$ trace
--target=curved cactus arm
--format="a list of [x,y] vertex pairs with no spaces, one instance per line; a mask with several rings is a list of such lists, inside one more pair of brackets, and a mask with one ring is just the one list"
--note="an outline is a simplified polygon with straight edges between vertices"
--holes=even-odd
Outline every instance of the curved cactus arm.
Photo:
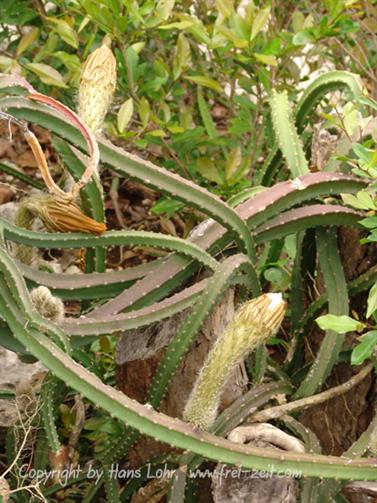
[[[186,309],[194,305],[208,285],[208,279],[204,279],[159,302],[147,306],[142,308],[104,318],[100,316],[91,317],[87,316],[82,316],[79,318],[66,318],[61,327],[70,334],[75,336],[102,335],[114,333],[121,331],[139,328],[162,320]],[[249,286],[246,276],[242,275],[230,279],[230,285],[235,284]]]
[[26,184],[31,186],[40,190],[44,190],[44,184],[23,172],[18,169],[12,165],[1,162],[0,165],[0,172],[3,172],[15,178],[20,180]]
[[358,98],[363,92],[362,82],[359,75],[344,71],[332,71],[321,75],[314,80],[304,91],[296,107],[296,125],[300,133],[304,127],[307,118],[311,113],[314,108],[326,94],[334,90],[347,89],[354,99]]
[[296,253],[292,271],[291,290],[290,294],[291,314],[292,331],[294,334],[297,330],[297,326],[301,318],[304,311],[304,282],[305,274],[303,274],[303,268],[305,240],[306,234],[304,231],[297,234],[296,241]]
[[173,236],[150,232],[142,231],[109,231],[104,233],[100,236],[78,233],[51,233],[31,231],[18,227],[5,220],[0,218],[0,224],[3,228],[5,238],[15,242],[40,248],[76,248],[106,246],[147,246],[176,251],[193,259],[208,267],[212,270],[216,269],[217,262],[214,258],[198,246],[185,240]]
[[85,140],[87,144],[90,156],[89,161],[82,174],[79,180],[73,188],[72,191],[72,195],[76,196],[79,190],[83,188],[88,183],[98,166],[100,155],[97,141],[95,136],[91,130],[86,126],[78,115],[66,106],[50,96],[47,96],[37,92],[31,92],[28,96],[29,99],[42,103],[61,113],[64,117],[78,129]]
[[270,98],[270,102],[272,121],[277,141],[289,168],[291,174],[294,178],[298,176],[303,175],[309,171],[308,163],[306,159],[303,146],[294,124],[291,105],[288,98],[286,91],[282,92],[274,92]]
[[296,236],[296,253],[292,270],[290,294],[291,314],[291,326],[292,336],[285,362],[285,369],[293,372],[302,365],[302,356],[301,347],[299,344],[301,334],[300,327],[301,320],[305,312],[306,297],[305,292],[305,282],[307,278],[314,275],[316,264],[315,230],[312,229],[308,231],[299,232]]
[[[302,424],[291,416],[285,415],[278,420],[283,423],[285,427],[289,429],[295,436],[299,436],[303,441],[307,452],[314,454],[321,454],[321,445],[316,435]],[[300,503],[318,503],[317,499],[320,485],[318,479],[314,478],[305,478],[299,482],[301,482]]]
[[119,419],[139,431],[176,447],[190,450],[207,458],[226,463],[239,465],[243,467],[274,471],[288,468],[298,470],[305,476],[324,476],[345,479],[361,478],[367,480],[375,480],[377,462],[372,459],[355,459],[349,460],[328,456],[315,456],[304,454],[282,453],[271,450],[255,448],[234,443],[204,432],[199,432],[180,420],[171,418],[133,400],[122,393],[105,384],[96,376],[73,360],[40,331],[25,323],[25,318],[13,300],[3,274],[0,280],[0,307],[6,315],[7,322],[15,335],[30,351],[36,357],[59,378]]
[[253,228],[264,223],[292,207],[300,205],[307,201],[310,201],[326,195],[341,195],[343,188],[347,193],[356,191],[366,187],[366,181],[356,176],[322,172],[320,173],[310,173],[288,181],[277,183],[272,187],[255,196],[249,201],[238,206],[237,209],[241,217],[245,219],[248,223],[249,228]]
[[352,210],[348,211],[349,209],[339,205],[312,205],[288,211],[255,230],[255,235],[257,244],[274,239],[279,239],[293,233],[309,228],[320,226],[339,225],[360,226],[359,221],[364,215],[360,212]]
[[[257,228],[254,235],[257,243],[262,243],[287,236],[298,231],[317,226],[324,226],[338,224],[340,216],[342,225],[358,225],[358,222],[363,215],[359,212],[341,206],[329,205],[314,205],[310,206],[291,210],[272,220],[267,225]],[[150,292],[150,279],[145,278],[129,289],[99,308],[91,312],[89,317],[109,316],[114,314],[127,307],[134,306],[134,300],[139,299],[142,291],[145,298],[147,292]],[[180,269],[174,268],[174,257],[169,265],[170,275],[177,274]],[[160,276],[157,284],[161,285],[162,281]]]
[[[317,246],[320,266],[322,271],[328,295],[329,313],[339,315],[348,315],[349,309],[349,304],[347,288],[337,242],[337,234],[333,228],[327,229],[317,229]],[[339,353],[343,344],[344,336],[331,331],[327,331],[315,360],[310,369],[306,377],[294,395],[294,399],[312,395],[322,386],[329,375],[338,358]]]
[[[219,198],[206,190],[168,171],[138,157],[127,153],[102,139],[100,147],[102,161],[120,174],[137,180],[149,187],[166,193],[184,202],[190,206],[198,208],[207,213],[230,231],[242,250],[246,252],[251,259],[255,261],[255,251],[251,236],[246,225],[236,212]],[[0,102],[0,108],[8,109],[15,117],[21,117],[27,120],[34,121],[59,135],[85,151],[86,147],[84,137],[80,135],[75,127],[51,108],[45,105],[32,103],[24,98],[2,98]]]
[[67,333],[78,336],[95,335],[103,335],[131,329],[143,327],[171,316],[193,305],[199,299],[209,280],[203,280],[195,284],[168,298],[147,307],[125,313],[121,313],[107,318],[102,319],[102,317],[96,318],[90,317],[68,318],[63,322],[62,326]]
[[[190,306],[196,300],[197,296],[205,287],[208,282],[204,281],[166,300],[140,310],[134,310],[126,314],[112,315],[110,319],[99,309],[90,313],[89,317],[67,320],[64,325],[65,329],[73,335],[90,335],[107,333],[112,333],[116,331],[139,327],[172,315],[181,309]],[[291,211],[278,217],[256,231],[256,242],[262,242],[276,238],[276,230],[280,237],[307,227],[315,225],[326,225],[333,222],[338,223],[339,213],[343,216],[342,223],[347,223],[347,218],[350,214],[351,218],[349,223],[353,224],[359,220],[360,214],[342,207],[319,205],[312,207],[299,208]],[[142,283],[150,281],[148,276]]]
[[133,283],[137,280],[155,272],[160,267],[162,267],[167,258],[159,258],[153,261],[128,268],[123,270],[100,273],[89,273],[85,274],[73,273],[59,273],[47,272],[28,266],[17,260],[14,262],[27,281],[33,285],[37,284],[45,286],[54,292],[54,294],[68,300],[74,300],[109,297],[124,290],[126,286]]
[[[295,115],[295,123],[298,133],[301,133],[307,121],[308,116],[326,94],[337,89],[347,89],[351,94],[354,99],[358,98],[362,93],[362,85],[359,76],[349,72],[339,71],[332,71],[317,77],[304,91],[296,108]],[[258,182],[268,187],[272,182],[276,172],[281,164],[282,159],[282,155],[277,142],[265,162],[261,171],[261,175]]]
[[250,187],[243,190],[234,195],[227,200],[227,204],[233,208],[235,208],[246,201],[248,201],[258,194],[266,190],[267,190],[267,188],[262,186],[253,186],[255,187]]
[[[248,224],[252,228],[264,222],[292,206],[328,193],[335,194],[340,192],[354,192],[365,186],[366,181],[353,176],[325,173],[307,174],[296,181],[283,182],[255,196],[251,199],[237,207],[237,211]],[[185,279],[197,271],[184,257],[172,256],[167,259],[166,267],[154,276],[140,282],[107,303],[93,310],[93,316],[109,316],[132,306],[140,297],[141,291],[146,302],[150,302],[151,297],[155,301],[161,299],[163,294],[160,289],[161,296],[156,296],[158,292],[152,295],[150,292],[153,285],[165,285],[165,294],[168,295],[172,291],[171,287],[177,284],[174,279],[179,274]],[[201,223],[189,236],[189,240],[214,253],[218,253],[231,242],[231,236],[216,222],[208,220]]]

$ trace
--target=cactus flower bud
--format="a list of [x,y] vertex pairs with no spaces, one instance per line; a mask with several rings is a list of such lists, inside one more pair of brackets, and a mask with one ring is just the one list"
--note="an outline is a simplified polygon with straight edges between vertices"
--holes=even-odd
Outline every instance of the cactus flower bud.
[[252,351],[267,340],[271,336],[276,333],[284,317],[285,309],[285,304],[280,293],[267,293],[245,303],[239,308],[234,317],[223,333],[215,342],[198,377],[184,410],[184,419],[204,430],[209,430],[216,418],[222,392],[225,383],[232,369]]
[[63,302],[60,298],[53,296],[51,292],[47,287],[43,286],[39,286],[31,291],[31,299],[34,306],[36,310],[41,316],[54,322],[59,324],[63,322],[65,314],[65,310]]
[[11,492],[10,486],[3,476],[1,476],[0,479],[0,501],[3,503],[7,503],[9,499]]
[[116,85],[116,60],[110,48],[110,39],[105,36],[102,46],[98,48],[89,55],[84,65],[79,86],[78,103],[78,115],[89,129],[95,133],[101,129],[106,115],[111,104]]
[[43,196],[35,198],[31,198],[21,204],[24,214],[26,209],[32,215],[40,218],[47,229],[52,232],[77,232],[92,233],[98,235],[102,234],[106,230],[106,226],[103,222],[98,222],[84,214],[78,205],[72,201],[62,200],[54,196]]

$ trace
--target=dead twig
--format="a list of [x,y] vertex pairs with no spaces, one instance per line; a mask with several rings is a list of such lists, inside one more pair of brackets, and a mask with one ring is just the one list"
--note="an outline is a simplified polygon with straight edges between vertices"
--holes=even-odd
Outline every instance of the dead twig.
[[315,395],[277,406],[257,412],[248,417],[248,421],[257,422],[265,422],[272,419],[275,419],[291,412],[297,409],[304,409],[318,404],[345,393],[362,381],[373,369],[373,364],[371,363],[364,367],[361,371],[346,382],[340,385]]

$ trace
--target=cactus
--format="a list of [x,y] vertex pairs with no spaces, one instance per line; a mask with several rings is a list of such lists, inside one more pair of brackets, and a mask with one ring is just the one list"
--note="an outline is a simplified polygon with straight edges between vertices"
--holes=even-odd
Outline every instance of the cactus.
[[[98,378],[76,363],[48,338],[32,326],[28,330],[22,312],[11,296],[8,284],[2,275],[0,295],[0,306],[6,314],[7,320],[17,337],[48,367],[52,367],[55,374],[77,390],[103,407],[113,415],[135,428],[160,440],[168,442],[178,447],[191,450],[206,457],[228,463],[239,464],[245,468],[271,469],[276,470],[287,468],[299,468],[304,475],[349,478],[355,477],[373,480],[375,476],[376,464],[373,460],[345,459],[328,456],[286,453],[282,454],[267,450],[239,445],[204,432],[199,433],[180,420],[170,418],[130,399],[121,393],[102,383]],[[10,266],[9,271],[12,277],[11,283],[16,283],[21,279],[15,269]],[[3,252],[0,252],[0,261],[3,265]]]
[[[294,118],[286,94],[275,94],[271,99],[273,120],[279,142],[272,150],[265,174],[271,178],[283,155],[295,179],[277,183],[272,188],[249,189],[226,203],[206,190],[170,172],[127,153],[93,133],[78,116],[55,100],[37,93],[19,77],[0,77],[0,87],[15,85],[14,91],[24,90],[24,97],[1,98],[0,105],[21,127],[26,126],[18,119],[29,120],[47,128],[56,135],[54,145],[75,181],[73,192],[65,196],[69,204],[74,204],[72,196],[80,193],[82,211],[100,227],[104,220],[102,191],[96,169],[101,153],[101,162],[119,176],[129,177],[203,211],[211,218],[199,224],[186,239],[140,231],[121,231],[74,233],[60,227],[63,232],[34,232],[0,219],[0,292],[1,334],[17,348],[21,346],[42,362],[51,371],[42,389],[44,399],[43,422],[50,449],[59,453],[60,445],[55,426],[55,383],[63,381],[125,424],[124,432],[98,457],[105,468],[124,455],[141,433],[188,451],[174,461],[174,466],[180,466],[169,498],[179,501],[195,488],[186,482],[185,470],[195,469],[205,459],[240,465],[247,469],[299,469],[307,477],[376,480],[376,459],[361,458],[372,436],[372,430],[360,437],[355,460],[320,455],[312,437],[290,418],[284,418],[285,423],[312,446],[308,454],[283,453],[236,444],[222,438],[246,419],[251,408],[263,405],[277,393],[293,393],[289,383],[274,382],[252,389],[213,422],[202,406],[206,421],[193,421],[210,432],[201,431],[186,422],[168,417],[157,411],[180,361],[193,342],[202,324],[228,287],[238,285],[242,298],[261,295],[255,247],[315,227],[321,267],[328,292],[313,304],[305,315],[298,307],[299,299],[293,302],[295,332],[299,334],[303,326],[330,298],[329,311],[336,312],[346,309],[347,287],[341,269],[334,233],[329,238],[321,227],[338,224],[357,226],[364,213],[336,204],[323,203],[323,196],[357,192],[366,186],[366,180],[338,173],[309,173],[300,137],[307,116],[325,93],[337,87],[346,87],[356,96],[361,88],[353,75],[342,72],[334,72],[317,80],[303,93]],[[108,334],[143,326],[165,318],[191,307],[185,320],[168,345],[153,380],[145,405],[139,404],[103,382],[72,358],[72,347],[85,341],[85,337]],[[91,254],[86,274],[58,274],[39,271],[12,258],[7,249],[7,241],[25,246],[42,248],[84,248]],[[167,255],[152,262],[123,271],[104,272],[107,246],[146,245],[168,250]],[[92,303],[81,318],[51,318],[51,314],[37,308],[36,293],[29,293],[28,287],[36,287],[46,301],[46,287],[60,299],[103,300],[102,304]],[[323,382],[337,358],[341,341],[327,337],[311,372],[294,396],[309,393]],[[206,383],[205,374],[219,376],[208,371],[221,350],[217,349],[209,359],[196,390],[202,399],[212,391],[211,402],[215,411],[224,376],[218,379],[215,391]],[[52,192],[58,193],[33,137],[29,137],[30,145],[40,161],[46,184]],[[120,501],[118,482],[105,475],[103,481],[109,501]],[[231,366],[249,351],[237,336],[232,343],[235,354],[230,360]],[[348,285],[350,294],[370,283],[377,273],[372,270],[365,277]],[[304,498],[315,497],[315,483],[304,482]],[[295,285],[299,283],[302,266],[301,257],[297,257]],[[282,251],[278,242],[270,259],[278,260]],[[262,344],[258,349],[258,365],[262,368],[264,349]],[[203,266],[207,269],[205,278],[197,280],[196,275]],[[309,237],[298,243],[298,252],[304,249]],[[337,483],[329,487],[335,492],[339,488]],[[187,406],[186,419],[192,419]],[[88,125],[95,131],[100,126]]]
[[[304,91],[297,105],[295,112],[295,125],[300,135],[306,125],[312,111],[325,95],[332,91],[337,90],[346,89],[351,95],[355,99],[361,96],[363,91],[361,80],[358,76],[349,72],[341,71],[331,71],[316,78]],[[277,141],[266,160],[259,176],[259,180],[262,185],[269,186],[273,180],[276,173],[281,165],[282,159],[282,154]]]
[[20,180],[26,184],[37,189],[42,190],[43,190],[44,186],[43,184],[31,176],[28,175],[17,169],[13,166],[9,164],[6,164],[1,162],[0,165],[0,171],[12,176],[13,177]]
[[49,447],[53,453],[57,453],[60,451],[61,447],[55,423],[55,413],[56,401],[55,397],[57,388],[59,384],[59,380],[51,373],[48,373],[43,380],[41,392],[42,404],[42,416],[44,428]]
[[[328,294],[329,313],[340,315],[347,315],[349,310],[349,304],[347,287],[337,245],[337,235],[333,228],[317,230],[317,246],[320,264]],[[323,384],[328,376],[337,360],[343,341],[344,336],[328,330],[323,340],[319,351],[306,377],[295,394],[295,399],[311,395],[317,391]]]
[[293,123],[292,112],[287,93],[285,92],[278,93],[274,92],[270,99],[270,103],[273,126],[278,143],[292,176],[297,177],[303,175],[309,171],[308,163],[306,159],[302,143]]

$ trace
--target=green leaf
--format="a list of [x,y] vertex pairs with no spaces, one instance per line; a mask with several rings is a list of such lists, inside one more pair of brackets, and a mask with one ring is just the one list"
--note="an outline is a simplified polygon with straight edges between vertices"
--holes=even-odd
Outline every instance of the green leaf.
[[360,144],[356,144],[352,145],[352,151],[356,154],[361,162],[366,164],[370,162],[373,152],[372,150],[367,148]]
[[305,45],[310,42],[312,42],[312,37],[309,31],[308,30],[304,30],[295,34],[292,40],[293,45],[300,46]]
[[362,95],[357,98],[357,99],[360,103],[368,106],[377,111],[377,103],[375,100],[365,96]]
[[139,54],[145,46],[145,42],[138,42],[131,45],[130,48],[132,50],[137,54]]
[[[216,30],[220,33],[227,39],[234,44],[235,47],[238,48],[242,49],[247,47],[248,45],[248,41],[237,36],[238,35],[228,28],[222,25],[216,25]],[[223,44],[220,39],[217,44],[217,46],[223,45]]]
[[207,133],[210,138],[214,138],[218,136],[218,133],[215,124],[213,120],[206,102],[199,88],[198,89],[198,106],[201,117]]
[[56,51],[53,56],[57,58],[70,70],[78,71],[81,67],[81,63],[80,60],[77,55],[68,53],[63,51]]
[[266,7],[266,8],[260,10],[255,17],[253,21],[250,39],[251,42],[258,34],[265,25],[269,17],[271,8],[270,7]]
[[4,73],[8,73],[11,69],[15,61],[12,59],[6,56],[4,56],[0,54],[0,71]]
[[305,20],[305,18],[304,14],[299,11],[295,11],[292,16],[292,26],[294,33],[298,33],[302,28]]
[[68,87],[65,83],[62,76],[56,69],[51,66],[45,64],[39,63],[29,63],[25,66],[38,76],[43,83],[54,86],[62,88],[66,88]]
[[374,201],[374,198],[368,191],[364,190],[366,191],[360,191],[357,193],[357,197],[360,202],[364,205],[366,209],[376,210],[377,209],[376,205]]
[[369,318],[374,312],[377,308],[377,283],[375,283],[370,290],[369,293],[367,301],[367,312],[366,317]]
[[315,319],[319,327],[324,330],[331,330],[341,334],[354,331],[360,331],[365,328],[365,324],[348,316],[344,315],[337,316],[337,315],[328,314]]
[[211,78],[203,76],[185,76],[185,79],[189,80],[197,84],[211,89],[219,93],[223,93],[223,90],[219,83],[215,80]]
[[180,33],[177,40],[177,46],[176,51],[173,62],[173,76],[174,80],[178,79],[178,78],[185,69],[189,68],[191,61],[191,54],[190,45],[183,33]]
[[373,330],[368,332],[364,334],[359,338],[361,341],[353,350],[351,356],[351,365],[359,365],[372,355],[377,344],[377,330]]
[[144,128],[147,127],[149,121],[150,115],[150,106],[148,100],[144,97],[143,96],[140,100],[139,105],[139,116]]
[[154,204],[150,210],[151,213],[157,215],[165,214],[168,216],[172,216],[183,209],[185,206],[185,204],[179,201],[167,197],[163,197]]
[[359,121],[359,115],[358,110],[353,103],[347,103],[344,107],[344,120],[343,118],[344,126],[346,131],[349,136],[352,136],[356,129],[358,125]]
[[18,57],[33,44],[36,42],[39,36],[39,29],[36,27],[32,27],[29,32],[22,36],[17,47],[16,54]]
[[241,148],[242,147],[238,146],[233,149],[230,152],[225,164],[225,173],[227,181],[229,181],[236,172],[242,161],[242,155]]
[[157,28],[161,30],[165,30],[178,29],[183,30],[191,27],[194,26],[194,22],[189,20],[185,20],[183,21],[175,22],[164,25],[161,25]]
[[222,178],[214,162],[210,158],[200,157],[197,162],[197,169],[202,176],[210,181],[220,184],[222,183]]
[[359,191],[356,196],[349,194],[341,194],[342,199],[344,203],[358,209],[362,209],[366,210],[375,209],[375,205],[373,200],[370,195],[363,191]]
[[175,3],[175,0],[159,0],[156,10],[156,16],[162,20],[167,20],[170,16],[174,7]]
[[224,18],[228,18],[234,11],[233,2],[229,0],[215,0],[216,6],[218,10]]
[[266,54],[257,53],[253,53],[253,56],[260,62],[266,65],[275,66],[277,66],[277,60],[275,56]]
[[46,20],[53,25],[53,30],[69,45],[77,49],[78,47],[78,38],[76,33],[70,25],[64,20],[51,17],[46,17]]
[[155,129],[157,130],[150,131],[149,130],[148,135],[155,137],[163,138],[167,136],[166,132],[165,131],[160,129]]
[[130,98],[129,99],[125,101],[118,111],[117,120],[118,129],[120,132],[124,132],[131,119],[133,112],[133,100],[134,99]]
[[370,216],[364,219],[359,222],[360,224],[369,229],[372,229],[377,228],[377,215],[372,215],[374,216]]

